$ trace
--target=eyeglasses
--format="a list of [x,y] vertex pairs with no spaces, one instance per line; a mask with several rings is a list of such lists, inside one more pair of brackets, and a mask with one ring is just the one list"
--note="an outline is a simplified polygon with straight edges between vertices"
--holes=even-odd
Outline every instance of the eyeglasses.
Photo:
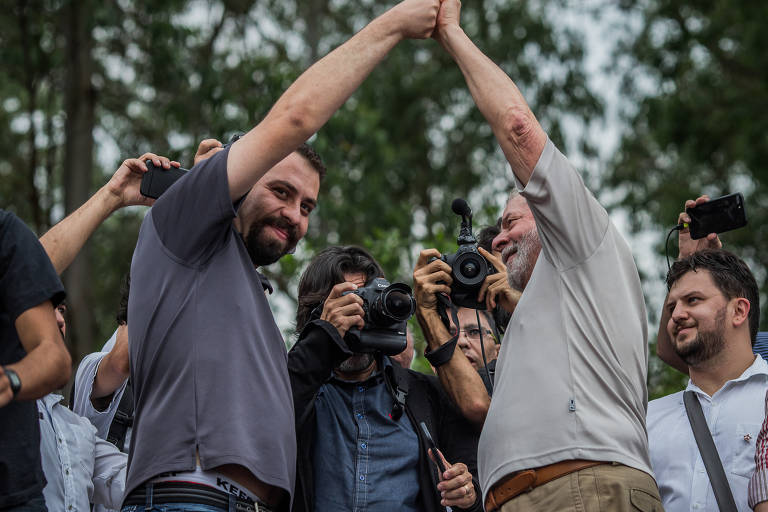
[[[468,329],[460,329],[469,339],[479,340],[481,337],[481,332],[483,336],[489,337],[487,336],[493,337],[493,332],[489,329],[472,328]],[[450,330],[451,336],[456,335],[456,329],[454,328]]]

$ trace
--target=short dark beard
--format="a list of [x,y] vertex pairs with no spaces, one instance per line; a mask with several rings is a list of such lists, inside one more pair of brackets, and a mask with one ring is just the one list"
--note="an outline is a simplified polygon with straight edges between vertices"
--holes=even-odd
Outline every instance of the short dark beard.
[[[252,225],[244,239],[247,250],[251,260],[256,267],[269,265],[277,261],[284,255],[293,252],[299,240],[296,226],[283,219],[276,217],[266,217],[259,220]],[[262,240],[262,234],[266,226],[273,226],[283,230],[289,235],[283,247],[279,240],[272,239]]]
[[677,343],[673,343],[673,347],[678,356],[689,366],[697,366],[711,359],[724,350],[725,346],[725,325],[726,307],[723,307],[717,314],[715,318],[715,325],[714,329],[707,331],[698,331],[696,338],[682,348]]
[[338,371],[344,373],[358,373],[369,368],[375,359],[373,353],[363,353],[359,354],[354,354],[342,362],[336,369]]

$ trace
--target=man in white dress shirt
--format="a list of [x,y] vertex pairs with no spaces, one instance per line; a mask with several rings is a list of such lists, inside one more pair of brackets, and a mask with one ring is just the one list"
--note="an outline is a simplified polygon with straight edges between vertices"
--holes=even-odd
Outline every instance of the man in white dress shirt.
[[[686,390],[692,390],[700,402],[739,511],[750,511],[747,501],[747,486],[754,469],[755,442],[763,419],[763,402],[768,384],[768,364],[751,350],[759,324],[759,303],[757,283],[748,266],[732,253],[721,249],[704,249],[675,261],[667,278],[669,293],[664,306],[659,333],[659,343],[670,347],[688,366],[690,380]],[[683,404],[683,391],[649,402],[647,421],[651,461],[666,512],[719,509]]]

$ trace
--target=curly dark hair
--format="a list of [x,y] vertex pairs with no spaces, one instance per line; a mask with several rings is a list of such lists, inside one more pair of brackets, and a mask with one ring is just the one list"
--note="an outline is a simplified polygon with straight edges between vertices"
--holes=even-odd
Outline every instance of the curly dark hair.
[[130,285],[130,272],[127,272],[122,280],[121,289],[121,295],[116,316],[117,324],[122,325],[128,324],[127,323],[128,312],[127,314]]
[[304,143],[294,151],[305,158],[318,173],[321,181],[326,175],[327,170],[320,156],[314,148],[307,143]]

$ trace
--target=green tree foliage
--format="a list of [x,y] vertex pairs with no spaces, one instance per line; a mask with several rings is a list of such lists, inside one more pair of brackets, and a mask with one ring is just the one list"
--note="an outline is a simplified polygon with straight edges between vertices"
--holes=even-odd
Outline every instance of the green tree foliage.
[[[624,92],[629,106],[626,117],[628,126],[605,183],[620,193],[617,204],[629,210],[633,231],[653,229],[658,232],[658,251],[663,254],[663,237],[674,224],[685,200],[706,193],[713,197],[736,191],[744,192],[750,226],[722,236],[724,244],[750,262],[759,282],[764,282],[768,251],[768,174],[765,163],[768,153],[768,118],[761,114],[768,108],[768,55],[764,50],[768,41],[762,22],[768,14],[768,4],[756,2],[646,0],[642,2],[626,2],[628,13],[641,16],[642,28],[622,43],[617,60],[625,69]],[[669,369],[667,375],[653,375],[651,393],[657,395],[679,389],[684,381],[676,372]],[[660,279],[667,268],[660,268],[658,273],[646,279]],[[670,253],[677,255],[673,244]]]
[[[345,40],[386,7],[379,2],[301,0],[267,1],[229,0],[197,2],[148,0],[132,2],[119,1],[89,5],[93,68],[90,80],[95,106],[93,126],[95,172],[90,192],[105,181],[120,160],[151,150],[174,158],[189,166],[198,142],[208,136],[222,139],[256,124],[301,70]],[[313,141],[330,168],[308,236],[297,253],[266,269],[284,295],[293,300],[300,271],[316,251],[332,243],[364,245],[381,260],[390,279],[409,280],[419,247],[435,247],[453,252],[459,223],[449,206],[454,196],[468,197],[475,211],[477,227],[495,221],[509,185],[508,168],[485,121],[474,106],[458,68],[434,41],[417,41],[400,44]],[[17,1],[15,9],[29,18],[29,32],[9,16],[2,16],[0,87],[1,92],[0,187],[4,206],[12,208],[41,232],[62,216],[65,136],[63,131],[66,33],[60,20],[71,1]],[[601,115],[601,104],[588,88],[582,68],[584,52],[579,36],[552,23],[551,15],[563,6],[562,1],[508,2],[485,0],[463,6],[464,28],[473,40],[516,81],[552,138],[568,151],[592,152],[579,133],[567,137],[561,123],[567,118],[584,127]],[[80,329],[74,335],[77,357],[97,346],[111,333],[121,274],[127,270],[143,209],[129,209],[112,217],[89,243],[93,253],[89,281],[97,335],[86,337]]]

